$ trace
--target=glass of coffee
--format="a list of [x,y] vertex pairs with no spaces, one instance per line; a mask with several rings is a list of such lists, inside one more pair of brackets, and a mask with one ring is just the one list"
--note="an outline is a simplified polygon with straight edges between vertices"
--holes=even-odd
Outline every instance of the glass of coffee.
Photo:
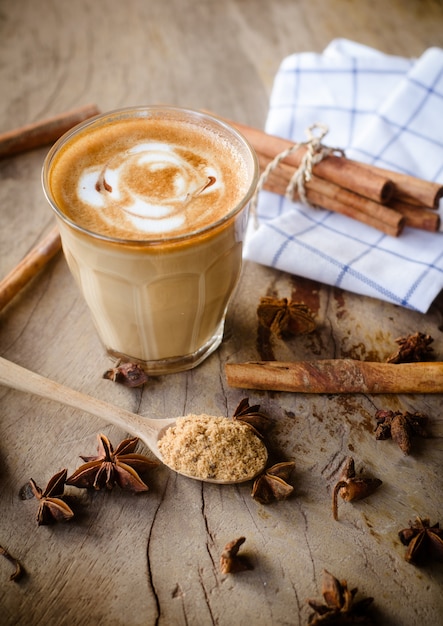
[[46,157],[42,175],[43,189],[57,219],[67,263],[87,303],[101,340],[110,355],[142,364],[149,374],[162,374],[186,370],[199,364],[218,347],[222,339],[226,310],[240,275],[242,262],[242,246],[248,214],[248,207],[258,181],[257,158],[249,143],[231,126],[207,114],[177,107],[149,106],[116,110],[79,124],[56,142]]

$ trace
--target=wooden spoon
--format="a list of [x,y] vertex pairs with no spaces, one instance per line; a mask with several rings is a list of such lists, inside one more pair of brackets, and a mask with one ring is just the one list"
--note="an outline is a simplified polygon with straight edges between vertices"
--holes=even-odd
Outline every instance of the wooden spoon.
[[[143,441],[159,460],[166,464],[158,448],[158,442],[165,433],[167,429],[175,424],[177,418],[160,419],[143,417],[72,389],[35,373],[5,359],[0,356],[0,383],[13,389],[34,394],[50,400],[55,400],[63,404],[88,413],[120,427]],[[226,480],[196,477],[168,466],[174,471],[185,476],[206,482],[222,484],[233,484],[253,479],[259,472],[255,471],[253,475],[236,480]]]

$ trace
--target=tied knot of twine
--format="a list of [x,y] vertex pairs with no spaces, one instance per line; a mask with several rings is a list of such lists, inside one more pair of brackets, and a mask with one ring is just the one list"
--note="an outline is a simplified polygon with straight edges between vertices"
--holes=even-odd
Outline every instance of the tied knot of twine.
[[329,127],[321,123],[317,122],[306,128],[307,141],[296,143],[275,156],[273,160],[267,165],[260,176],[251,204],[253,214],[257,219],[256,211],[259,193],[263,188],[269,176],[279,165],[282,161],[302,147],[306,148],[301,160],[300,164],[291,178],[285,192],[285,197],[292,200],[295,190],[303,204],[314,206],[307,200],[306,189],[306,184],[312,179],[313,167],[327,156],[334,154],[345,156],[344,151],[339,148],[329,147],[322,144],[323,139],[329,131]]

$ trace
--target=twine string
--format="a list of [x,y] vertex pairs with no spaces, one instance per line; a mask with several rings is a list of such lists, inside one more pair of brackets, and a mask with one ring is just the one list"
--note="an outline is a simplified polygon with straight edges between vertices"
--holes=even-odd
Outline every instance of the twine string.
[[292,200],[294,196],[294,192],[297,192],[301,202],[309,206],[314,206],[308,201],[306,193],[306,185],[312,178],[314,166],[328,156],[335,154],[345,157],[344,151],[339,148],[329,147],[322,144],[323,139],[329,131],[329,127],[321,123],[317,122],[306,128],[307,141],[294,144],[275,156],[268,164],[261,174],[254,194],[251,203],[251,211],[254,216],[257,226],[257,210],[258,198],[271,173],[278,168],[279,164],[292,154],[304,146],[306,149],[299,166],[295,171],[288,184],[285,193],[285,197]]

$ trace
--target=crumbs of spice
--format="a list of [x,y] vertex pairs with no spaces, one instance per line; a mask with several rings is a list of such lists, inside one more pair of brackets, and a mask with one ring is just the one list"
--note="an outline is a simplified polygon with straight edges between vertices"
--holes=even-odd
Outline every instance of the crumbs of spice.
[[188,415],[183,417],[179,417],[175,425],[167,430],[164,436],[159,440],[158,445],[160,451],[166,464],[175,470],[196,478],[226,481],[252,480],[262,469],[267,459],[267,450],[263,443],[246,424],[223,417],[215,417],[207,415]]

